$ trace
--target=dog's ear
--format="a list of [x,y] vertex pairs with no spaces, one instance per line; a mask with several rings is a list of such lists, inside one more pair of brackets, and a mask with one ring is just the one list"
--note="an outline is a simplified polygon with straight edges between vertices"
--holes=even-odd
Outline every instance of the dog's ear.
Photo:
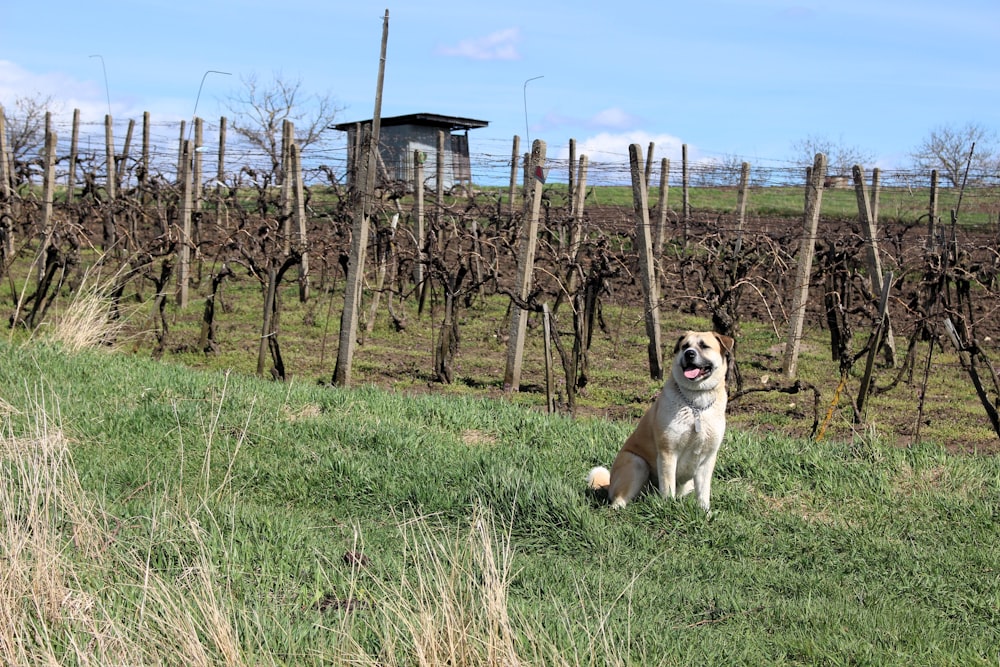
[[726,363],[726,373],[725,382],[728,387],[733,386],[733,382],[737,380],[738,372],[733,353],[735,342],[733,338],[717,333],[715,335],[722,349],[723,357]]
[[735,340],[731,337],[716,333],[715,335],[726,356],[732,356],[735,345]]
[[681,349],[682,344],[685,339],[687,334],[685,334],[678,338],[673,350],[673,354],[676,355]]

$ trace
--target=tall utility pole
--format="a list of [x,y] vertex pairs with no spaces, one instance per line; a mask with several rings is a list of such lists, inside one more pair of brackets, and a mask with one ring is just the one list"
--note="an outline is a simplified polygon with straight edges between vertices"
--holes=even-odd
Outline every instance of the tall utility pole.
[[341,322],[338,355],[332,382],[339,386],[350,386],[353,355],[357,342],[358,316],[361,306],[361,288],[363,283],[365,256],[369,233],[370,219],[377,167],[377,153],[379,145],[380,119],[388,34],[389,13],[386,9],[384,17],[380,57],[372,125],[368,143],[364,157],[364,188],[355,211],[352,233],[351,250],[347,273],[344,306]]

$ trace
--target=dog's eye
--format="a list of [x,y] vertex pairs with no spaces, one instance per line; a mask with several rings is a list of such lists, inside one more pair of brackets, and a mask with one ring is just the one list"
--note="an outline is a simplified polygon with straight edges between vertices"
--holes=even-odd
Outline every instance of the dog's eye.
[[703,341],[699,341],[699,348],[705,350],[709,349],[709,345],[702,340]]

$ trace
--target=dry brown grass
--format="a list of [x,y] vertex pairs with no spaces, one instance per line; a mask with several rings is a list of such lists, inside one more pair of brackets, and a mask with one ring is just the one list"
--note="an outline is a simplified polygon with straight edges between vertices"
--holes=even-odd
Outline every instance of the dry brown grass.
[[[148,517],[137,519],[141,527],[125,526],[102,508],[100,499],[83,489],[71,459],[71,443],[47,413],[49,408],[38,399],[32,434],[15,434],[9,412],[0,436],[0,637],[0,664],[182,664],[191,666],[269,664],[280,660],[267,654],[268,618],[247,619],[225,587],[222,567],[227,555],[210,550],[210,527],[176,505],[176,495],[165,489]],[[316,655],[323,664],[452,666],[488,666],[593,664],[592,656],[562,657],[531,620],[511,614],[508,593],[515,567],[510,535],[486,510],[476,509],[469,527],[457,530],[431,516],[399,520],[407,567],[399,578],[370,576],[359,537],[351,592],[336,623],[327,629],[336,636],[336,655]],[[150,555],[164,541],[180,539],[196,546],[196,555],[182,571],[162,572],[151,564]],[[375,655],[356,637],[377,635],[379,650]],[[594,638],[603,656],[608,655],[607,638]]]
[[120,312],[116,312],[111,294],[114,284],[114,280],[102,280],[100,275],[85,275],[83,283],[74,293],[72,300],[53,322],[53,326],[45,330],[45,337],[49,340],[58,342],[72,351],[101,346],[115,340],[124,328],[127,320]]
[[218,596],[210,560],[205,554],[186,582],[177,582],[153,572],[137,552],[118,543],[119,524],[102,510],[98,501],[82,488],[74,469],[66,436],[47,418],[44,405],[36,410],[34,433],[15,435],[9,423],[0,435],[0,560],[4,565],[0,580],[0,663],[15,665],[46,664],[185,664],[196,665],[242,664],[240,645],[225,601]]

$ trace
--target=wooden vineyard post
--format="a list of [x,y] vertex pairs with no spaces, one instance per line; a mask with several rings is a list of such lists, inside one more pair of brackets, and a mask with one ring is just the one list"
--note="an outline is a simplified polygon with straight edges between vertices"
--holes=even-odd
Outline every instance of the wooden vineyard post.
[[[151,129],[150,114],[147,110],[143,115],[142,144],[140,162],[140,167],[138,175],[138,186],[140,194],[140,203],[145,204],[147,200],[147,191],[149,180],[150,150],[150,138]],[[160,231],[166,231],[164,228]]]
[[931,250],[935,245],[935,237],[939,213],[938,212],[938,171],[935,169],[931,171],[931,179],[929,205],[928,216],[929,215],[927,236],[925,245],[926,249]]
[[182,164],[183,160],[186,124],[186,120],[181,120],[180,125],[180,131],[178,145],[178,153],[177,174],[179,179],[183,168]]
[[742,161],[741,168],[740,184],[738,189],[737,220],[735,251],[737,255],[741,252],[746,215],[747,201],[747,195],[749,187],[750,164]]
[[5,261],[10,261],[14,253],[13,225],[9,221],[13,220],[11,202],[11,175],[12,163],[7,138],[4,109],[0,104],[0,222],[0,232],[3,236],[2,245],[2,250]]
[[66,203],[71,203],[74,198],[76,183],[76,174],[78,158],[78,150],[80,119],[80,109],[76,108],[73,112],[69,161],[67,178]]
[[682,148],[682,242],[684,247],[687,247],[691,211],[690,206],[690,178],[688,156],[688,145],[683,143]]
[[117,192],[116,187],[117,180],[115,174],[115,160],[112,118],[110,115],[105,115],[105,145],[106,167],[106,188],[109,200],[113,201],[116,197]]
[[881,181],[881,170],[876,166],[872,171],[872,175],[871,192],[870,196],[872,217],[873,222],[877,224],[879,219],[880,205]]
[[855,424],[863,423],[867,398],[870,391],[874,360],[883,337],[892,334],[888,326],[889,322],[887,310],[888,306],[888,298],[893,276],[891,272],[880,279],[881,287],[878,315],[874,328],[869,341],[865,368],[858,393],[857,404],[857,412],[855,416]]
[[445,136],[443,131],[438,131],[437,136],[435,182],[436,180],[435,199],[434,222],[440,241],[443,218],[444,218],[444,201],[445,159]]
[[[531,170],[531,188],[526,190],[528,213],[521,228],[518,267],[517,297],[523,302],[527,300],[531,291],[542,190],[545,178],[545,169],[546,145],[544,141],[536,139],[533,144],[529,165]],[[522,367],[527,319],[527,312],[518,304],[513,304],[511,312],[511,322],[503,387],[506,392],[518,391]]]
[[575,175],[575,170],[577,162],[577,158],[576,154],[577,148],[575,139],[571,138],[569,142],[568,175],[567,197],[569,204],[569,213],[571,218],[575,216],[575,210],[576,200],[575,191],[576,186]]
[[517,179],[520,153],[519,136],[514,134],[513,141],[509,188],[509,216],[513,219],[515,208],[515,204],[517,189]]
[[[852,170],[852,176],[854,181],[862,233],[865,240],[866,262],[874,294],[882,294],[889,291],[882,286],[883,276],[881,262],[877,242],[877,233],[875,219],[865,186],[863,168],[859,165],[853,165]],[[891,366],[896,364],[896,351],[893,331],[888,313],[885,313],[885,339],[887,361]]]
[[221,116],[219,125],[217,163],[217,172],[215,186],[216,214],[216,223],[220,229],[225,229],[227,226],[226,206],[223,201],[222,190],[225,178],[226,137],[227,133],[227,120],[225,116]]
[[636,228],[637,247],[639,258],[640,277],[643,290],[643,305],[646,333],[649,340],[648,347],[649,371],[651,378],[655,380],[663,379],[663,369],[659,306],[658,282],[656,278],[650,229],[647,192],[641,147],[633,143],[630,147],[630,161]]
[[[201,211],[203,199],[202,184],[203,164],[201,148],[203,144],[203,120],[197,117],[193,119],[194,139],[194,143],[191,148],[192,168],[192,206],[194,211]],[[201,235],[196,235],[197,239]]]
[[413,269],[413,279],[417,294],[423,294],[423,286],[425,270],[425,231],[424,208],[424,166],[425,154],[418,149],[413,152],[414,174],[413,190],[414,194],[414,215],[416,227],[415,236],[417,247],[416,251],[417,259]]
[[110,250],[116,245],[116,231],[114,215],[114,203],[117,198],[117,181],[115,163],[116,163],[114,147],[112,117],[106,114],[105,119],[105,143],[106,165],[106,189],[109,201],[104,221],[103,236],[104,250]]
[[648,188],[651,177],[651,172],[654,155],[655,143],[651,141],[648,146],[646,161],[644,167],[644,182],[647,193],[647,201],[648,199]]
[[551,414],[555,414],[556,406],[554,392],[552,343],[553,330],[552,329],[552,315],[547,302],[543,306],[544,355],[546,396],[547,412]]
[[660,189],[658,205],[658,220],[654,245],[654,256],[659,259],[661,256],[666,237],[666,229],[668,204],[670,161],[667,157],[661,160],[660,181]]
[[[577,188],[571,206],[572,213],[571,218],[570,240],[567,254],[570,267],[566,280],[565,294],[572,295],[576,293],[579,278],[579,274],[575,267],[583,233],[583,215],[585,203],[586,186],[589,161],[588,155],[581,155],[578,164]],[[557,307],[564,295],[560,294],[560,299],[556,303]]]
[[817,153],[807,181],[804,223],[797,266],[792,308],[789,317],[789,332],[785,347],[782,365],[783,373],[789,378],[794,378],[797,370],[797,359],[801,342],[809,289],[809,280],[815,247],[815,243],[822,200],[823,188],[827,167],[827,158],[823,153]]
[[56,173],[56,152],[57,136],[54,131],[50,130],[45,133],[44,148],[44,169],[43,178],[42,209],[41,213],[42,223],[43,239],[39,254],[39,276],[43,275],[46,269],[45,264],[46,251],[50,245],[55,226],[53,219],[53,209]]
[[386,9],[384,17],[372,128],[368,144],[365,148],[364,173],[365,181],[352,227],[351,247],[346,280],[344,308],[342,312],[338,354],[332,382],[339,386],[350,386],[354,351],[357,343],[357,335],[365,259],[370,225],[371,205],[374,193],[381,118],[382,95],[388,35],[389,13]]
[[309,266],[307,228],[307,218],[305,210],[305,199],[300,150],[297,143],[293,140],[289,150],[292,181],[291,186],[292,214],[295,224],[294,228],[295,248],[299,255],[299,298],[301,303],[306,303],[309,298]]
[[[189,149],[191,176],[191,196],[192,224],[191,243],[193,249],[199,247],[202,237],[202,218],[201,213],[203,206],[203,188],[202,184],[203,168],[201,148],[203,144],[203,123],[201,118],[196,117],[192,120],[194,140]],[[201,258],[200,253],[195,252],[194,256],[198,258],[199,266],[198,275],[201,275]]]
[[572,236],[574,240],[571,243],[571,252],[575,252],[574,247],[578,247],[582,236],[582,221],[585,204],[586,194],[586,188],[589,165],[589,159],[587,155],[581,155],[579,159],[577,168],[578,174],[573,208],[576,230]]
[[292,182],[292,171],[290,147],[294,136],[294,130],[293,123],[286,118],[282,123],[282,135],[280,159],[281,163],[280,172],[281,179],[280,186],[280,198],[281,216],[283,220],[281,234],[283,241],[282,253],[286,256],[291,252],[292,201],[291,190]]
[[226,148],[227,126],[227,120],[225,116],[221,116],[219,122],[218,143],[216,184],[216,191],[221,193],[221,188],[225,180],[225,166]]
[[127,186],[128,184],[125,180],[130,149],[135,127],[135,119],[129,119],[121,154],[117,157],[116,177],[117,179],[116,188],[119,193],[122,189],[123,185]]
[[180,168],[180,177],[181,199],[179,227],[181,231],[178,243],[178,285],[177,302],[181,309],[188,307],[189,291],[191,252],[192,197],[191,176],[191,149],[189,141],[184,141],[181,153]]

